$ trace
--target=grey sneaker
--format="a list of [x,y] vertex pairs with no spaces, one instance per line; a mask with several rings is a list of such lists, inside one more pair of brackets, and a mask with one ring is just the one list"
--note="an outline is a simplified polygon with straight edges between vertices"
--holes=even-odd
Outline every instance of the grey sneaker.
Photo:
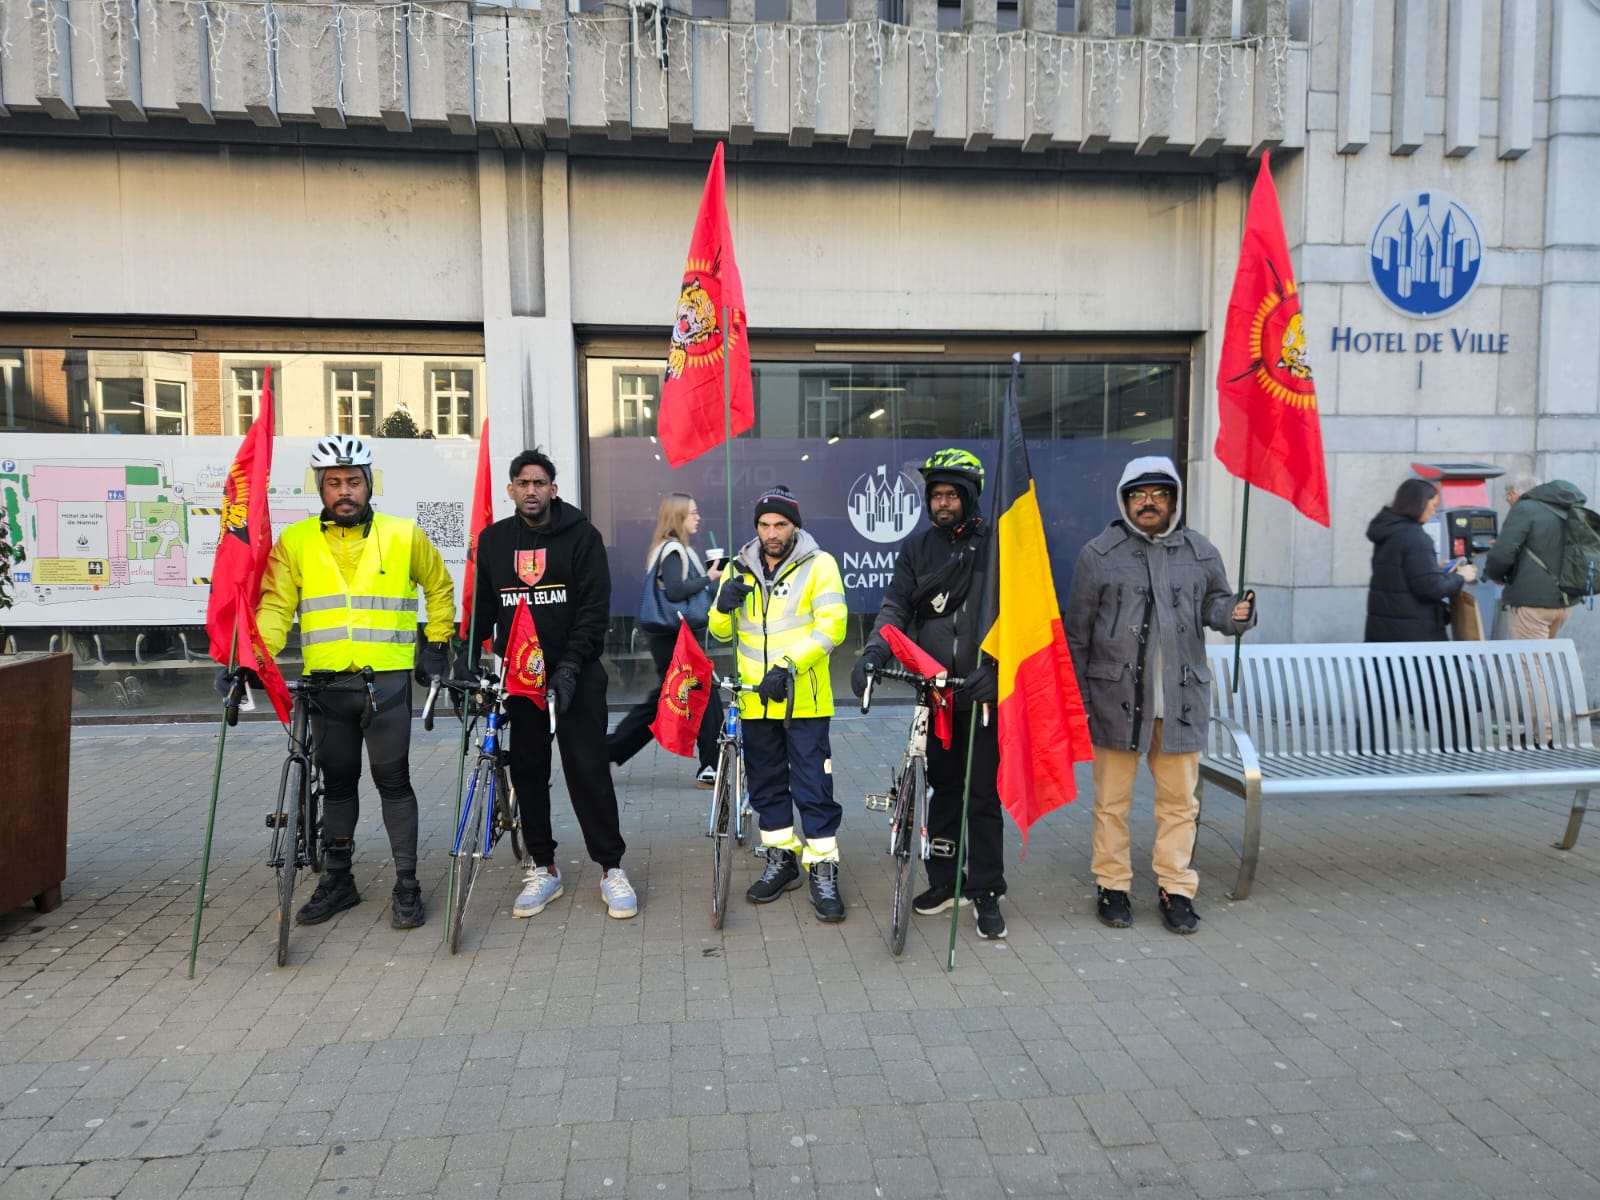
[[625,872],[619,867],[604,871],[601,882],[600,889],[610,917],[618,919],[628,919],[637,915],[638,909],[637,896]]
[[553,867],[531,866],[524,871],[524,888],[513,903],[512,913],[515,918],[531,917],[543,911],[547,905],[563,894],[563,883],[560,875]]

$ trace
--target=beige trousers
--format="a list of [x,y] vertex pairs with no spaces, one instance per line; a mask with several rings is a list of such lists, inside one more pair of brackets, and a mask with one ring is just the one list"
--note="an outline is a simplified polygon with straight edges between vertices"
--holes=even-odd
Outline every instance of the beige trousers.
[[1507,609],[1510,636],[1514,640],[1552,639],[1557,637],[1571,613],[1572,608],[1547,608],[1524,606],[1514,606]]
[[[1155,787],[1154,811],[1156,832],[1151,865],[1161,887],[1171,894],[1195,898],[1199,876],[1191,867],[1199,810],[1196,794],[1199,777],[1199,752],[1168,754],[1161,751],[1162,721],[1156,722],[1147,759]],[[1128,822],[1139,759],[1138,752],[1112,749],[1097,744],[1093,748],[1094,824],[1091,868],[1100,886],[1109,890],[1129,891],[1133,876]]]

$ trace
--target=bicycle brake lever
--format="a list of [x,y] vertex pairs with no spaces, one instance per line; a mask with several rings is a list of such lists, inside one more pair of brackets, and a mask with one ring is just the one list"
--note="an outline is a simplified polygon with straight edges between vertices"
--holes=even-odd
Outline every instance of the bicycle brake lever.
[[875,681],[875,672],[869,662],[866,668],[866,681],[860,704],[860,712],[864,715],[868,713]]
[[377,700],[374,683],[374,672],[371,666],[362,667],[361,674],[367,695],[367,699],[359,723],[361,728],[365,731],[369,727],[377,705]]

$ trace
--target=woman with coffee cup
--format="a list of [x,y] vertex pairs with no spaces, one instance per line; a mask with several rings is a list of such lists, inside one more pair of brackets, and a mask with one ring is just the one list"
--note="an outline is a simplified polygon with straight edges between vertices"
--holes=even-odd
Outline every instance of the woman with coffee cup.
[[[700,526],[700,513],[692,496],[673,491],[662,498],[647,558],[647,586],[661,586],[669,603],[682,603],[702,591],[714,593],[729,553],[714,546],[706,551],[704,568],[689,543]],[[653,740],[650,727],[655,720],[661,684],[676,648],[677,631],[648,634],[649,648],[660,678],[642,701],[630,709],[607,739],[609,759],[620,766]],[[696,739],[700,767],[694,779],[698,787],[711,788],[715,782],[718,734],[723,720],[722,706],[717,691],[713,689]],[[703,626],[691,630],[697,634],[703,632]]]

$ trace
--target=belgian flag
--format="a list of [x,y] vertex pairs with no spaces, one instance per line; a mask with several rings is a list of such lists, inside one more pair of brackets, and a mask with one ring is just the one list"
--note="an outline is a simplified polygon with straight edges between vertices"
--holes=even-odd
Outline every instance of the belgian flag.
[[999,795],[1025,838],[1032,822],[1077,797],[1074,763],[1093,759],[1085,710],[1064,635],[1038,501],[1017,406],[1020,355],[1015,355],[1003,413],[994,488],[995,531],[991,537],[982,613],[987,630],[981,648],[998,663]]

